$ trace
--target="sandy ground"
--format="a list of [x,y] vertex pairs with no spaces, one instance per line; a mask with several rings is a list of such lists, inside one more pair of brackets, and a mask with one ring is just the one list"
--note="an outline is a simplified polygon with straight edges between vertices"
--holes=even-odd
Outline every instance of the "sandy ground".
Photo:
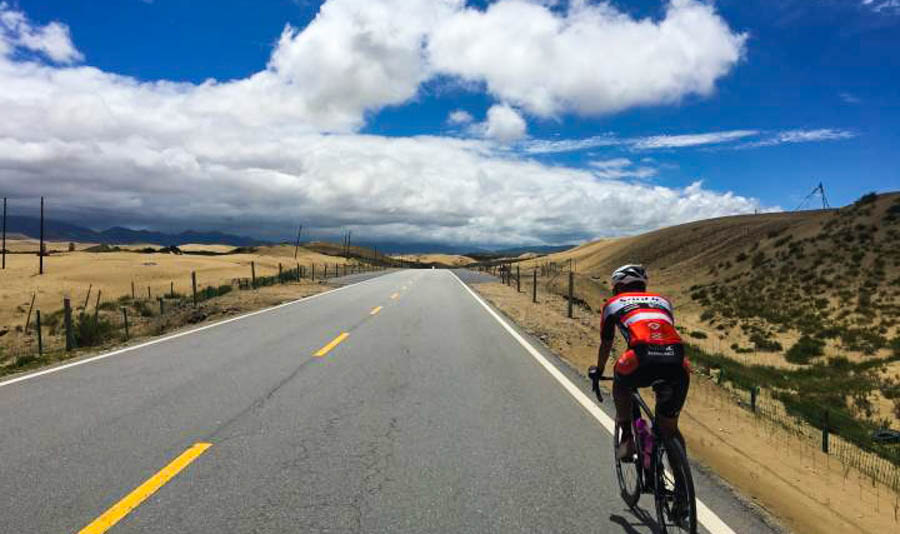
[[[796,438],[785,430],[739,407],[727,393],[702,375],[695,373],[681,425],[688,443],[689,454],[714,471],[755,503],[776,516],[791,530],[807,533],[862,532],[887,532],[900,530],[900,496],[845,467],[834,458],[823,454],[807,440]],[[598,317],[583,308],[576,308],[574,321],[566,318],[566,301],[555,295],[539,293],[539,304],[532,304],[530,289],[517,294],[515,289],[496,283],[475,285],[479,293],[580,371],[596,363],[596,352],[599,342]],[[621,352],[621,340],[617,340],[616,351]]]
[[[35,308],[47,313],[60,309],[65,295],[73,300],[73,307],[82,305],[90,286],[92,292],[91,301],[92,307],[99,289],[104,300],[113,300],[121,296],[131,294],[131,285],[134,281],[137,296],[147,297],[148,286],[153,297],[169,292],[173,283],[175,293],[187,294],[191,293],[191,271],[197,272],[198,289],[229,282],[235,278],[250,278],[251,272],[250,263],[255,262],[256,276],[277,275],[279,262],[285,269],[296,268],[296,262],[308,267],[314,262],[319,276],[326,262],[332,272],[335,264],[346,263],[343,259],[302,250],[297,260],[293,259],[293,246],[261,248],[256,254],[238,254],[217,256],[154,254],[131,252],[88,253],[83,251],[54,253],[44,258],[44,275],[38,275],[38,256],[29,254],[7,254],[6,270],[0,272],[0,330],[24,325],[32,297],[35,294]],[[7,243],[12,251],[14,243]]]

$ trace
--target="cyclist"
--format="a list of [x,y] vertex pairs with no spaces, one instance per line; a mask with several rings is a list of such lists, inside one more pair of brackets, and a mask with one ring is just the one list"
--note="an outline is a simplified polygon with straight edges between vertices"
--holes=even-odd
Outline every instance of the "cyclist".
[[635,388],[652,386],[656,395],[656,414],[661,433],[666,437],[676,437],[684,447],[684,441],[678,429],[678,418],[685,401],[689,385],[690,367],[684,353],[682,341],[674,326],[673,305],[659,294],[647,292],[648,277],[643,265],[625,265],[612,272],[611,280],[614,296],[607,301],[602,312],[601,343],[598,353],[598,368],[601,374],[608,362],[617,326],[627,343],[627,348],[614,365],[613,395],[616,409],[616,418],[622,429],[622,435],[616,453],[619,460],[630,460],[636,452],[631,429],[631,419],[633,413],[631,391]]

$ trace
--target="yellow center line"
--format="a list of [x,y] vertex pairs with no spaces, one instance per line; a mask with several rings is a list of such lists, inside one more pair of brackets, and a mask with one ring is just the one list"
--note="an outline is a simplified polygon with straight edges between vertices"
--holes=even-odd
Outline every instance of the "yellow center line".
[[383,308],[382,306],[377,306],[371,310],[370,315],[375,315],[380,312]]
[[210,443],[197,443],[188,449],[160,471],[150,478],[80,531],[79,534],[100,534],[108,530],[158,490],[213,445]]
[[314,354],[314,356],[318,357],[322,357],[324,356],[347,338],[350,335],[347,333],[341,333],[337,337]]
[[395,293],[390,296],[391,299],[396,299],[399,295],[399,293]]

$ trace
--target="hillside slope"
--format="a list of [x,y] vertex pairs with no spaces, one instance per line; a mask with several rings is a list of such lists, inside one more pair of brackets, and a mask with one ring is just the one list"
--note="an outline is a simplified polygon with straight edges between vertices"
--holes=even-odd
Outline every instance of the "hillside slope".
[[[625,263],[642,263],[648,267],[652,290],[663,292],[676,302],[680,327],[691,342],[703,348],[744,362],[797,370],[815,366],[866,365],[853,375],[869,374],[874,387],[868,394],[845,400],[856,413],[871,418],[900,418],[900,254],[900,193],[866,196],[842,209],[729,217],[697,222],[658,230],[637,236],[593,242],[562,253],[522,263],[524,268],[551,262],[566,266],[571,259],[577,273],[576,296],[596,312],[609,292],[607,277],[614,268]],[[546,282],[549,289],[562,293],[566,277],[559,276]]]

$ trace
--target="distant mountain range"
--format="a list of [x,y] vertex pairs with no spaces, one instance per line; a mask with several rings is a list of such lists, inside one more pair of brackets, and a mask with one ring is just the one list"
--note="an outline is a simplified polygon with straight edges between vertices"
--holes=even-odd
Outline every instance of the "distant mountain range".
[[[235,246],[254,246],[268,244],[268,242],[245,236],[241,236],[219,232],[199,232],[191,230],[175,234],[115,227],[98,232],[75,224],[54,220],[44,220],[45,239],[56,241],[92,242],[110,244],[123,244],[146,243],[163,246],[182,245],[190,243],[205,244],[221,244]],[[9,216],[7,220],[7,234],[19,233],[36,239],[40,237],[40,219],[31,217]]]
[[[61,221],[46,219],[45,224],[45,239],[55,241],[69,241],[107,244],[111,245],[122,244],[147,243],[162,246],[182,245],[190,243],[203,244],[220,244],[234,246],[259,246],[273,243],[249,237],[219,232],[199,232],[190,230],[176,234],[142,230],[137,230],[121,227],[113,227],[99,232],[79,225]],[[363,242],[352,244],[369,248],[376,248],[380,252],[388,254],[437,253],[472,255],[483,257],[504,257],[517,256],[529,252],[541,254],[553,253],[569,249],[574,245],[556,246],[526,246],[496,250],[488,248],[479,248],[422,242]],[[40,234],[40,220],[33,217],[7,216],[7,234],[20,234],[37,239]]]

